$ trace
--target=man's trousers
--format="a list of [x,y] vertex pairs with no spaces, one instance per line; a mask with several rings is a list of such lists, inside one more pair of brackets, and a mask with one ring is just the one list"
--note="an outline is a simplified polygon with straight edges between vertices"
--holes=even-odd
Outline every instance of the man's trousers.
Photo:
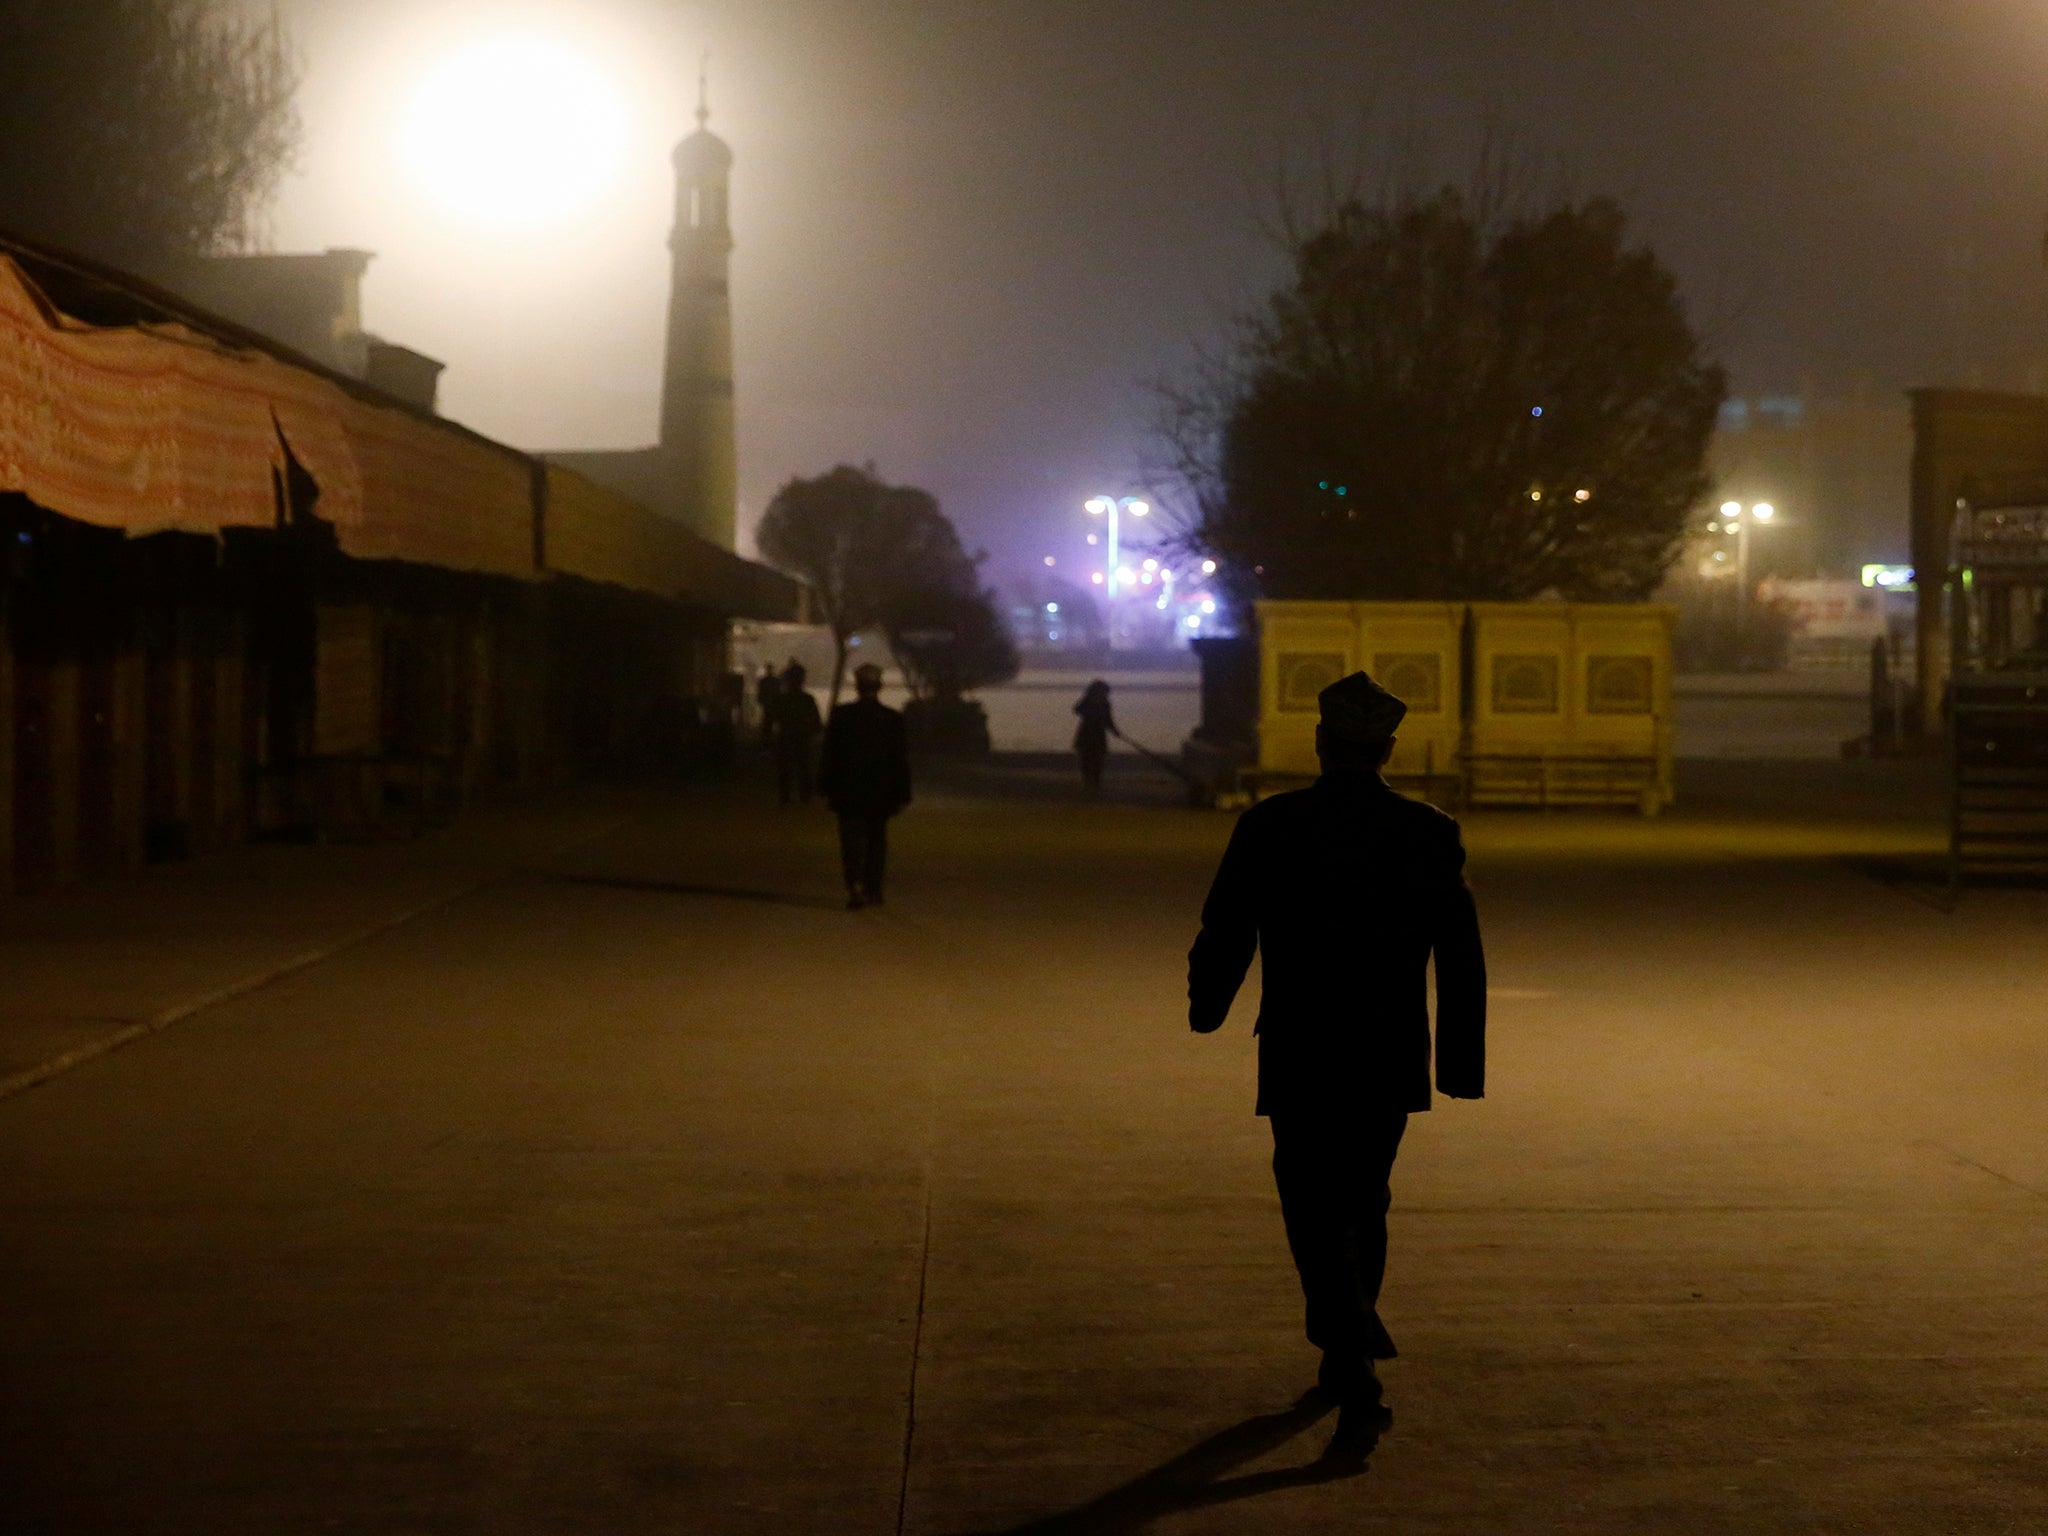
[[1304,1289],[1307,1338],[1334,1361],[1345,1364],[1395,1357],[1396,1349],[1376,1311],[1387,1259],[1386,1215],[1391,1201],[1389,1178],[1407,1122],[1406,1112],[1362,1110],[1347,1114],[1275,1114],[1270,1117],[1275,1146],[1273,1165],[1288,1241]]
[[843,868],[848,892],[858,892],[872,899],[881,896],[886,872],[888,815],[884,814],[842,814],[838,817]]
[[810,803],[814,793],[814,753],[808,741],[792,740],[784,735],[777,738],[776,751],[779,797],[782,804]]

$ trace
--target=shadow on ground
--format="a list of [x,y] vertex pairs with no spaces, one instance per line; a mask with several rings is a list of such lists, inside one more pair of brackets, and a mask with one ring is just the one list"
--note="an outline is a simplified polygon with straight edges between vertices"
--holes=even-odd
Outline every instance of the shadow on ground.
[[1906,898],[1943,913],[1952,913],[1956,905],[1956,892],[1952,886],[1945,859],[1937,855],[1918,856],[1845,855],[1837,861],[1844,867]]
[[815,896],[716,884],[617,876],[604,876],[539,870],[539,877],[561,883],[655,894],[708,897],[838,912],[843,906],[843,901]]
[[1314,1462],[1235,1476],[1226,1475],[1238,1467],[1272,1453],[1328,1415],[1331,1406],[1310,1393],[1286,1411],[1255,1416],[1207,1438],[1163,1464],[1077,1508],[1006,1529],[992,1536],[1114,1536],[1142,1531],[1154,1521],[1174,1513],[1240,1501],[1287,1489],[1341,1480],[1363,1474],[1380,1435],[1378,1424],[1341,1420],[1330,1446]]

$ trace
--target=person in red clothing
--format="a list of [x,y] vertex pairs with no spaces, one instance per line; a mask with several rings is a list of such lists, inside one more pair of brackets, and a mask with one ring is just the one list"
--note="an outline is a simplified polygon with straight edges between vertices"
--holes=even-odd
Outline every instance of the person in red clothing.
[[838,819],[848,909],[882,904],[886,870],[888,821],[911,802],[911,776],[904,716],[878,701],[883,677],[880,667],[870,663],[855,669],[856,700],[834,707],[825,731],[818,778],[819,789]]
[[1268,798],[1240,817],[1209,892],[1189,960],[1189,1023],[1199,1033],[1222,1026],[1256,950],[1263,957],[1256,1113],[1269,1118],[1275,1146],[1273,1166],[1286,1232],[1306,1301],[1306,1335],[1323,1355],[1317,1383],[1359,1430],[1389,1422],[1374,1362],[1397,1354],[1376,1307],[1386,1264],[1390,1173],[1410,1114],[1430,1109],[1432,1045],[1427,989],[1431,957],[1436,967],[1435,1077],[1438,1089],[1451,1098],[1478,1099],[1484,1092],[1486,972],[1476,908],[1463,875],[1465,854],[1455,819],[1393,790],[1381,775],[1406,706],[1359,671],[1322,690],[1316,743],[1323,774],[1308,788]]

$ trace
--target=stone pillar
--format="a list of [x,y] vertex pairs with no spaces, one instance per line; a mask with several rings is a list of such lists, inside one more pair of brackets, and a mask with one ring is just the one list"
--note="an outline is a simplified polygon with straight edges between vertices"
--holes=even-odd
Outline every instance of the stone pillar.
[[109,819],[109,863],[121,869],[141,864],[144,856],[146,711],[144,659],[138,650],[129,649],[113,658],[108,729],[112,748]]
[[492,627],[484,613],[467,615],[463,621],[465,666],[461,704],[465,715],[462,743],[461,781],[465,796],[473,794],[481,783],[487,781],[495,745],[491,738],[495,659]]
[[147,662],[143,751],[148,782],[146,793],[148,818],[162,827],[161,834],[195,851],[205,840],[205,831],[198,824],[197,803],[204,797],[198,781],[202,772],[194,711],[196,670],[201,663],[196,621],[190,610],[180,609],[166,615]]
[[210,746],[200,770],[213,776],[212,810],[208,832],[209,839],[222,844],[237,842],[247,837],[251,784],[258,760],[247,711],[244,636],[238,615],[225,619],[203,664],[210,669],[212,681]]
[[14,889],[14,824],[16,799],[14,769],[16,726],[15,695],[15,666],[11,636],[4,607],[0,605],[0,896],[4,896]]
[[74,880],[80,872],[80,811],[81,789],[80,712],[80,665],[69,657],[48,667],[49,709],[46,747],[50,792],[49,878],[54,885]]

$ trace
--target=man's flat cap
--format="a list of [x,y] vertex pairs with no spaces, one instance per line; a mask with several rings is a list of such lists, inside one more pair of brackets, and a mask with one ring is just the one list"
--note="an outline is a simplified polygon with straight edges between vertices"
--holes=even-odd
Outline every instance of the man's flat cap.
[[1344,741],[1366,743],[1391,739],[1406,714],[1406,704],[1372,680],[1364,671],[1357,671],[1324,688],[1318,695],[1321,728],[1327,735]]

